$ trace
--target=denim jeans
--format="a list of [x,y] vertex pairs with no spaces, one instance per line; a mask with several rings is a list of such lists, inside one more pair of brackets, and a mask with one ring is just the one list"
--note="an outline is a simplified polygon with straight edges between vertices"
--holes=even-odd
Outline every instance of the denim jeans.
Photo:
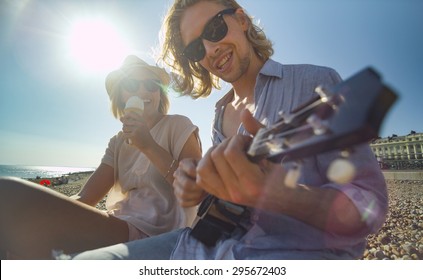
[[[75,260],[169,260],[176,243],[181,230],[177,230],[166,233],[160,235],[132,241],[127,243],[122,243],[102,248],[83,252],[72,256],[71,258]],[[58,256],[58,259],[67,258],[62,256]]]

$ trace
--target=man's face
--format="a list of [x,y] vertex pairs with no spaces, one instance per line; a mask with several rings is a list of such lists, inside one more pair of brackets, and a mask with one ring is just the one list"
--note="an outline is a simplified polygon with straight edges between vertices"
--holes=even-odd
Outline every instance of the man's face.
[[248,67],[250,54],[250,45],[247,40],[245,34],[247,27],[246,21],[238,19],[245,16],[241,9],[235,10],[231,10],[214,2],[202,1],[186,9],[181,19],[180,27],[183,43],[185,47],[185,56],[194,61],[198,61],[206,70],[228,82],[233,82],[239,79]]

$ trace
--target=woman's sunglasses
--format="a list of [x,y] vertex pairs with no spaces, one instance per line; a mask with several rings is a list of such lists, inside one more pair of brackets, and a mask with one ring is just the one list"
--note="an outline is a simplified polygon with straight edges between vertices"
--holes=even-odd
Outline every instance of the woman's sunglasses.
[[206,51],[202,40],[205,39],[212,42],[217,42],[223,39],[227,34],[228,30],[228,26],[224,20],[223,15],[228,14],[234,14],[238,10],[234,8],[230,8],[221,11],[212,18],[207,22],[201,35],[193,41],[186,46],[182,54],[188,59],[194,62],[198,62],[204,58]]
[[122,89],[126,90],[127,92],[134,93],[138,91],[141,85],[142,85],[145,90],[149,92],[155,92],[159,90],[160,88],[160,82],[159,80],[149,79],[143,80],[131,79],[127,78],[122,80],[121,85]]

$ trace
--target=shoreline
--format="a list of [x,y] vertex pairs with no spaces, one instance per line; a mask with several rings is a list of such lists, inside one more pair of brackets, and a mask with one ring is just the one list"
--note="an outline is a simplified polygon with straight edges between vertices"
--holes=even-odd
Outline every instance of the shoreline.
[[[367,247],[361,260],[423,260],[423,221],[421,218],[423,215],[423,180],[386,180],[388,190],[389,208],[386,221],[378,233],[369,235]],[[73,195],[79,192],[93,172],[93,170],[88,172],[77,172],[68,175],[68,183],[59,185],[47,186],[49,188],[69,196]],[[96,207],[101,210],[105,210],[105,198]],[[37,179],[26,179],[36,183],[44,178]]]
[[96,167],[87,167],[65,166],[60,166],[38,165],[33,165],[11,164],[0,164],[0,177],[16,177],[24,179],[34,179],[42,177],[45,178],[51,178],[70,175],[74,173],[89,172],[94,172],[96,169]]

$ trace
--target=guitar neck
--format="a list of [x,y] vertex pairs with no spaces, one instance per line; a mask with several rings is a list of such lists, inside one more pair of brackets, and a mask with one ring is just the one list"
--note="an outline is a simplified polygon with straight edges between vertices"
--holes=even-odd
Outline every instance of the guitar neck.
[[313,99],[299,107],[270,127],[261,129],[253,139],[252,143],[247,152],[253,162],[265,158],[275,162],[295,160],[316,154],[338,149],[343,149],[372,140],[378,136],[381,124],[387,112],[398,97],[390,88],[381,83],[379,75],[371,68],[367,68],[345,81],[326,90],[316,89],[320,96]]

